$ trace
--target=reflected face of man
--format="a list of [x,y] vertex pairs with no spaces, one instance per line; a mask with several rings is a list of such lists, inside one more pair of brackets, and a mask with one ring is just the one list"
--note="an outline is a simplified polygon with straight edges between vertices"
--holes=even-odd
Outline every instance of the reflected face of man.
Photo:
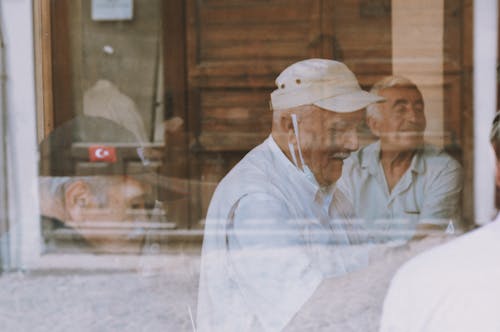
[[364,110],[348,113],[338,113],[322,109],[315,106],[307,106],[311,108],[309,113],[303,117],[299,124],[300,140],[303,155],[305,162],[311,170],[320,186],[327,186],[332,184],[337,181],[342,172],[343,160],[349,157],[350,153],[358,149],[358,129],[364,116]]
[[79,216],[80,221],[89,221],[93,222],[104,221],[124,222],[143,221],[147,221],[147,214],[145,213],[146,193],[146,187],[135,179],[127,177],[116,177],[105,189],[105,193],[102,195],[93,194],[91,193],[86,203],[85,208],[81,208]]
[[[105,179],[101,177],[104,184],[91,189],[83,180],[71,184],[66,194],[66,209],[69,216],[68,224],[75,229],[86,242],[103,252],[116,252],[125,250],[135,252],[139,251],[143,238],[143,233],[135,231],[137,229],[133,222],[148,221],[149,217],[145,209],[147,192],[147,188],[137,180],[126,177],[118,176]],[[131,223],[128,227],[123,228],[115,223]],[[107,233],[106,229],[115,229],[111,233]],[[103,223],[108,223],[102,228]]]
[[415,149],[423,144],[423,138],[426,125],[426,120],[424,112],[424,102],[421,93],[415,87],[393,87],[384,89],[379,92],[380,96],[384,97],[386,101],[378,104],[379,113],[380,117],[372,117],[368,119],[368,123],[373,132],[379,137],[383,148],[398,151],[410,151]]

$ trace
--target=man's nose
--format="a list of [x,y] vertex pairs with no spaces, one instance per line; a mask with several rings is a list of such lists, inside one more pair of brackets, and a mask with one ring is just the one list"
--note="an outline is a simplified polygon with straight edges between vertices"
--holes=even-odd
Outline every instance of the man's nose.
[[422,109],[421,108],[410,105],[407,106],[406,118],[408,122],[415,124],[422,124],[425,120],[424,114]]
[[359,140],[358,133],[356,129],[353,129],[346,132],[344,138],[343,147],[347,150],[352,151],[356,151],[359,147]]

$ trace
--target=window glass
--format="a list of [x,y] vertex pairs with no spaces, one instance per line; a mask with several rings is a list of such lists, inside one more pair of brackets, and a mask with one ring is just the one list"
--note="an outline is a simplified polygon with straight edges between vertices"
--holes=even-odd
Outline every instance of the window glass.
[[[417,254],[447,242],[474,228],[472,204],[472,138],[472,9],[462,1],[373,0],[347,1],[293,0],[211,0],[178,2],[154,0],[93,1],[52,1],[49,7],[51,22],[50,48],[52,107],[39,109],[39,135],[42,256],[86,259],[94,267],[102,257],[125,257],[138,261],[131,269],[158,282],[159,288],[177,293],[183,305],[174,308],[176,321],[151,320],[174,331],[197,327],[199,331],[294,330],[377,331],[388,286],[399,267]],[[149,287],[141,297],[156,297]],[[173,299],[161,299],[173,307]]]

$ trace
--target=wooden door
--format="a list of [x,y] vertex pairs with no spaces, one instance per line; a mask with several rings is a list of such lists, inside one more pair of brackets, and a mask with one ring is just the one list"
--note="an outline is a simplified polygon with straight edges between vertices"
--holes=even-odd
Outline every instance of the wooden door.
[[196,1],[192,0],[188,2],[187,19],[187,45],[188,105],[192,134],[190,145],[191,165],[194,176],[203,182],[192,202],[199,209],[191,216],[195,221],[204,216],[215,185],[244,154],[265,139],[271,128],[272,113],[269,109],[269,94],[274,88],[274,79],[283,68],[300,59],[322,56],[321,23],[321,0],[272,1],[250,0],[212,0]]
[[[321,0],[270,1],[254,0],[187,0],[185,9],[185,62],[185,116],[187,137],[182,138],[187,156],[182,166],[173,172],[190,178],[190,202],[184,206],[186,213],[179,208],[177,218],[188,218],[187,228],[194,228],[203,226],[198,221],[204,217],[209,201],[217,183],[242,156],[266,138],[270,133],[272,113],[269,109],[269,94],[274,88],[274,79],[283,68],[300,59],[322,56],[322,16]],[[166,88],[172,91],[179,82],[172,78]],[[181,114],[180,102],[174,99],[172,108]],[[179,68],[173,64],[169,67],[178,72]],[[166,77],[170,75],[167,64]],[[178,49],[178,60],[182,60]],[[182,92],[176,95],[182,99]]]
[[[305,58],[320,57],[343,61],[352,69],[363,87],[368,88],[377,80],[392,73],[392,45],[391,2],[386,0],[188,0],[184,3],[173,1],[165,1],[164,30],[167,117],[174,115],[181,116],[185,121],[185,131],[167,137],[167,174],[189,179],[190,198],[177,204],[174,218],[185,228],[200,228],[214,189],[218,182],[248,151],[266,138],[270,131],[272,113],[268,110],[269,94],[274,88],[274,81],[279,72],[292,63]],[[464,133],[462,121],[464,105],[460,97],[465,91],[467,75],[462,76],[461,66],[457,69],[452,64],[460,62],[464,40],[463,36],[471,27],[462,23],[466,13],[462,0],[445,0],[445,59],[446,121],[444,130],[452,130],[461,144]]]

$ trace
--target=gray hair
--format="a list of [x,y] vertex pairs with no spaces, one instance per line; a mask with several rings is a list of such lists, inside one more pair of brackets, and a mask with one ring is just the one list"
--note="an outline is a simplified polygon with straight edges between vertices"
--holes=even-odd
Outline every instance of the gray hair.
[[96,198],[100,206],[104,206],[108,204],[108,188],[119,181],[123,176],[92,176],[70,177],[39,176],[39,182],[40,188],[45,194],[50,195],[50,199],[59,201],[64,207],[64,195],[67,187],[77,181],[82,181],[87,184],[91,192]]
[[[417,90],[419,90],[415,83],[408,79],[404,77],[400,76],[387,76],[380,80],[375,83],[372,87],[370,91],[372,93],[378,95],[381,90],[389,88],[397,87],[401,87],[414,88]],[[380,119],[381,117],[378,103],[373,103],[368,105],[366,109],[367,113],[366,114],[367,118],[375,118]]]

